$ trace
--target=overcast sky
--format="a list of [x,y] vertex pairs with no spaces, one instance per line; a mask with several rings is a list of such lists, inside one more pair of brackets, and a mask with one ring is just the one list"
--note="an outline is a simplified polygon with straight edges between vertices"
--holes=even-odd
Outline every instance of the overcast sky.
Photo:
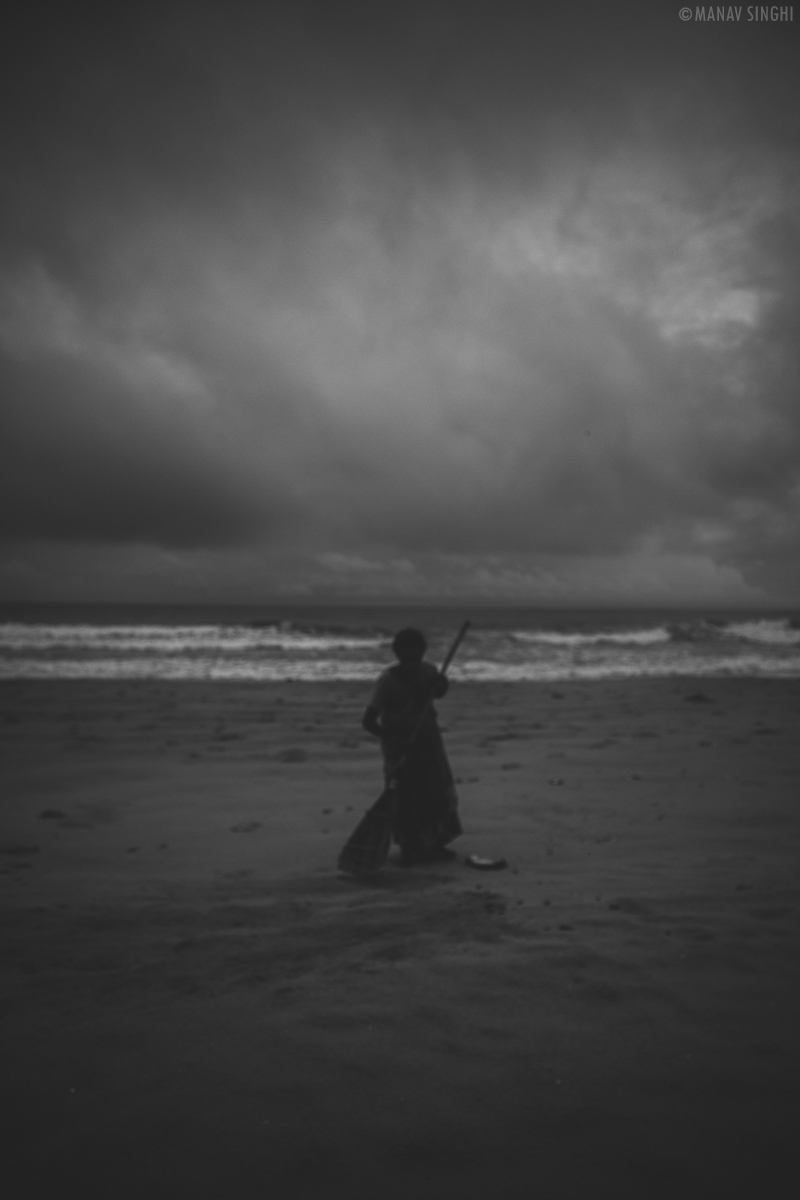
[[269,597],[375,596],[553,603],[800,602],[800,169],[800,5],[793,21],[750,21],[744,5],[723,21],[680,20],[680,3],[336,3],[162,3],[152,6],[29,5],[25,28],[3,45],[2,238],[0,242],[0,599],[260,600]]

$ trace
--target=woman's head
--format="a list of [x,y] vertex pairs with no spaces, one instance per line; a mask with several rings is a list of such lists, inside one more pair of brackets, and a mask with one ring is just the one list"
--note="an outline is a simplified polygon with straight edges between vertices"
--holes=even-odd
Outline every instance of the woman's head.
[[412,628],[407,628],[398,632],[393,641],[392,647],[396,657],[401,663],[422,661],[427,648],[426,638],[419,630]]

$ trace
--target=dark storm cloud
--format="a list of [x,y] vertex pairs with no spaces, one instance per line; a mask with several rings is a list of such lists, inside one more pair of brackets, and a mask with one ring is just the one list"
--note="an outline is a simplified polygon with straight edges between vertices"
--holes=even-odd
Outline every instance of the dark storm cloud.
[[466,587],[488,561],[511,590],[529,576],[520,556],[586,557],[590,573],[603,555],[669,559],[694,580],[723,571],[725,588],[744,578],[800,588],[784,564],[798,530],[797,285],[798,116],[794,28],[682,24],[673,5],[429,5],[165,5],[128,12],[59,8],[29,23],[6,50],[3,230],[0,253],[3,420],[3,532],[8,538],[148,544],[190,550],[253,544],[267,556],[306,552],[306,580],[318,569],[391,587],[392,570],[410,580],[417,561],[440,582],[460,554]]
[[104,540],[148,541],[172,547],[234,544],[283,524],[291,516],[289,498],[270,495],[270,488],[249,478],[241,450],[234,456],[221,429],[215,441],[212,421],[201,434],[192,419],[161,405],[157,391],[151,390],[147,406],[112,373],[88,372],[65,360],[25,367],[0,359],[0,385],[5,396],[13,398],[0,415],[0,536]]

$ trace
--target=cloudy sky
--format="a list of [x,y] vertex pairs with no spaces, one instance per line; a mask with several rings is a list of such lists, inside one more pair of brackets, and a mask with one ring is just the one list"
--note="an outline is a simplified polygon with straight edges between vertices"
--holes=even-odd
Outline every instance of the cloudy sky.
[[0,237],[0,599],[241,600],[375,596],[550,603],[800,602],[800,87],[800,6],[793,21],[739,20],[681,20],[679,2],[441,3],[162,3],[152,6],[29,5],[18,37],[4,39],[2,233]]

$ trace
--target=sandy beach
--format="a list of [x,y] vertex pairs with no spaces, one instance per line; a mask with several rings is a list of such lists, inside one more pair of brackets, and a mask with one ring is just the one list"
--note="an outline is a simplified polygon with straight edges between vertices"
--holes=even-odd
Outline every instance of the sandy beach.
[[[459,789],[464,830],[457,862],[405,870],[393,863],[372,881],[356,882],[336,872],[336,852],[381,788],[379,748],[358,726],[367,690],[361,684],[5,683],[0,690],[4,792],[1,829],[3,1123],[8,1197],[217,1198],[413,1197],[420,1200],[766,1197],[795,1196],[798,1161],[800,741],[796,735],[800,680],[674,679],[617,682],[456,686],[438,708]],[[507,858],[507,870],[473,871],[462,860],[470,853]]]

